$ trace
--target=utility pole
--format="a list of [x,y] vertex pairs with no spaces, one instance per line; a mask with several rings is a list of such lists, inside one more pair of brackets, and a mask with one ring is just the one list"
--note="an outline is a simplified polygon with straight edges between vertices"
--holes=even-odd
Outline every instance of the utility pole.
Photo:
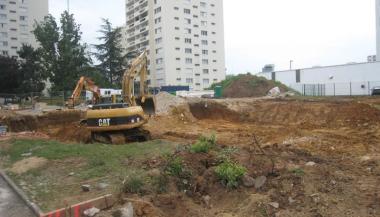
[[69,14],[70,12],[70,0],[67,0],[67,10]]
[[290,60],[290,70],[292,70],[292,66],[293,60]]

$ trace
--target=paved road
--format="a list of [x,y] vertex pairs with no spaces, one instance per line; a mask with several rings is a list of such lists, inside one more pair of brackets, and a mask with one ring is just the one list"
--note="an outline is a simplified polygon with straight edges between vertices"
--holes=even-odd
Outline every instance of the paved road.
[[0,217],[36,217],[33,213],[23,201],[17,196],[3,179],[0,175]]

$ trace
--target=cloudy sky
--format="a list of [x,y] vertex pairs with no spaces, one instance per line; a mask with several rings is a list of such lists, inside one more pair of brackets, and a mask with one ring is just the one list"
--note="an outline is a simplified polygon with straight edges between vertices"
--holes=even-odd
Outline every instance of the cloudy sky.
[[[277,70],[289,69],[289,60],[294,60],[293,66],[297,68],[338,64],[342,64],[350,62],[365,62],[367,56],[375,53],[375,0],[224,0],[225,37],[226,55],[226,66],[229,74],[245,72],[258,72],[266,64],[271,63],[275,64]],[[84,41],[91,44],[96,43],[97,31],[101,23],[100,18],[109,18],[114,25],[121,25],[125,22],[124,9],[124,0],[70,0],[70,12],[74,13],[75,17],[82,27]],[[67,8],[66,0],[50,0],[50,13],[57,17]]]

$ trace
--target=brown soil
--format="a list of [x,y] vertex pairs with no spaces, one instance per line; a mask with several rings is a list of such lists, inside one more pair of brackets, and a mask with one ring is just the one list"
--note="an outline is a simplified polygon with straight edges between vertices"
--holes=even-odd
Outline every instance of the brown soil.
[[271,89],[275,87],[279,87],[282,93],[288,91],[288,88],[284,85],[279,83],[275,83],[274,81],[248,74],[246,75],[239,75],[237,79],[227,86],[223,91],[223,97],[230,98],[254,97],[266,96]]
[[[198,100],[174,108],[171,114],[153,117],[146,127],[156,139],[163,139],[185,144],[192,144],[200,135],[215,133],[218,139],[218,149],[229,147],[238,147],[237,151],[232,158],[248,169],[248,174],[254,178],[265,175],[268,182],[260,189],[240,187],[234,190],[227,190],[215,176],[214,170],[218,160],[218,151],[213,151],[208,154],[193,154],[179,147],[175,154],[185,160],[184,164],[190,172],[190,177],[172,177],[169,181],[169,189],[167,193],[159,194],[148,191],[144,196],[124,194],[125,201],[132,201],[137,216],[168,216],[172,217],[195,216],[245,217],[258,216],[304,216],[308,217],[325,216],[343,217],[348,216],[373,217],[380,216],[380,111],[376,108],[380,103],[380,98],[361,98],[340,100],[312,100],[279,99],[263,100],[254,99]],[[34,130],[45,132],[52,137],[67,141],[77,140],[85,142],[88,134],[80,128],[75,115],[63,119],[58,117],[52,121],[39,117]],[[142,164],[141,168],[148,170],[158,169],[162,172],[165,164],[163,158],[152,164]],[[265,154],[264,156],[253,142],[253,135],[258,137]],[[22,122],[16,118],[14,123],[9,124],[16,129],[22,128]],[[271,202],[279,203],[279,208],[272,207]],[[103,216],[110,216],[113,210],[103,213]],[[307,162],[314,162],[316,166],[307,166]],[[271,159],[275,162],[273,172]]]

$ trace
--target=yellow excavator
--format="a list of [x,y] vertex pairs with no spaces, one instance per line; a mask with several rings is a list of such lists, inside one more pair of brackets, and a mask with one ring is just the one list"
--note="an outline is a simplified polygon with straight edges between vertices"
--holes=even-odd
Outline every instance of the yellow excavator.
[[[155,114],[155,98],[149,94],[147,79],[147,54],[145,50],[142,54],[134,59],[127,70],[124,73],[122,83],[122,93],[123,103],[96,104],[87,110],[84,122],[86,126],[91,132],[92,140],[96,142],[116,144],[122,144],[133,141],[145,141],[150,139],[150,133],[142,128],[143,125],[147,123],[149,116]],[[139,95],[135,97],[134,88],[134,84],[137,77],[139,77],[140,87]]]
[[74,108],[78,101],[82,91],[84,89],[88,91],[92,92],[93,96],[92,98],[92,102],[93,104],[97,104],[100,103],[101,94],[100,91],[99,87],[95,85],[95,84],[90,78],[83,76],[78,80],[78,81],[76,86],[71,96],[68,100],[66,104],[69,109],[74,109]]

